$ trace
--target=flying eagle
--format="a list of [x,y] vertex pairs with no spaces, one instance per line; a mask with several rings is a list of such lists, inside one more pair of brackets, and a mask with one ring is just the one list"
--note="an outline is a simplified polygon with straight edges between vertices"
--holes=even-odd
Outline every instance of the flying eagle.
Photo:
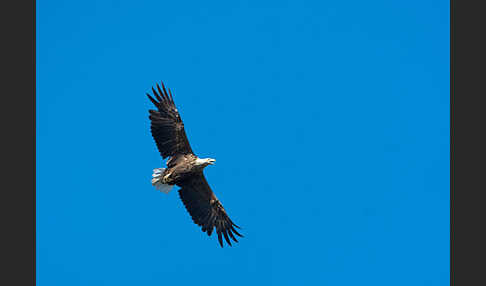
[[238,242],[233,234],[243,237],[235,228],[239,228],[229,217],[221,203],[212,191],[203,173],[204,167],[214,164],[215,160],[211,158],[200,159],[193,153],[185,132],[183,123],[173,100],[171,91],[168,92],[162,82],[162,90],[157,83],[157,91],[152,86],[153,97],[147,93],[148,97],[158,110],[149,110],[151,123],[151,132],[163,160],[169,157],[166,164],[168,168],[157,168],[153,170],[152,186],[166,194],[176,185],[180,187],[179,195],[186,209],[189,213],[194,223],[199,225],[210,237],[215,227],[219,243],[223,247],[223,235],[227,243],[231,246],[231,239]]

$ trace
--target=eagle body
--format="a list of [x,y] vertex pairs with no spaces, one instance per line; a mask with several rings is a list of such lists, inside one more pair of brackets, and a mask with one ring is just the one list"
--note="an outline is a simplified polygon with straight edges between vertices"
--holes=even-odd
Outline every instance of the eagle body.
[[190,179],[194,174],[202,170],[201,166],[196,164],[197,156],[190,154],[183,155],[178,155],[173,157],[168,161],[167,166],[162,175],[163,179],[163,183],[171,185],[177,185],[180,187],[184,184],[184,180]]
[[201,159],[193,154],[179,154],[175,156],[170,158],[167,163],[167,167],[161,175],[162,179],[162,183],[170,185],[176,185],[183,188],[185,182],[202,171],[204,167],[214,162],[214,159]]
[[163,159],[169,158],[166,163],[167,167],[154,169],[152,183],[160,191],[167,193],[175,186],[179,187],[179,196],[195,224],[201,227],[210,237],[214,229],[217,234],[219,243],[223,248],[223,237],[231,247],[231,240],[238,242],[235,235],[243,237],[235,228],[239,228],[229,217],[222,205],[211,189],[203,173],[204,168],[214,164],[215,160],[210,158],[201,159],[196,156],[190,146],[184,129],[184,125],[173,100],[171,91],[168,92],[162,82],[162,88],[157,84],[152,90],[154,97],[146,94],[158,110],[149,110],[152,136]]

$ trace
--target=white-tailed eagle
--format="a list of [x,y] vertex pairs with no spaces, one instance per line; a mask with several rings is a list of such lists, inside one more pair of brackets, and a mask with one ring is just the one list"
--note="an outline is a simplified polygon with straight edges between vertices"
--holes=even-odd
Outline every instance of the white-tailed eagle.
[[151,123],[151,132],[160,153],[163,159],[169,158],[167,162],[167,168],[160,168],[154,169],[152,183],[160,191],[167,193],[176,185],[180,187],[179,195],[185,207],[195,224],[201,226],[202,230],[210,236],[215,228],[219,243],[223,248],[223,237],[231,247],[231,239],[238,243],[235,235],[243,237],[235,228],[239,228],[229,217],[221,203],[212,191],[203,173],[204,167],[214,164],[215,160],[210,158],[203,159],[199,158],[193,153],[185,132],[183,123],[173,100],[171,90],[167,91],[162,82],[162,90],[158,84],[152,90],[154,97],[147,93],[148,97],[157,108],[157,110],[149,110]]

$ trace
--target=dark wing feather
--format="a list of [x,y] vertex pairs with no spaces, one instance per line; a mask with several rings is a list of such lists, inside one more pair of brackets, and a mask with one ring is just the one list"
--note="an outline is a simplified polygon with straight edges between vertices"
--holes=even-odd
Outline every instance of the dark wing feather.
[[192,219],[197,225],[201,226],[203,232],[206,232],[210,236],[215,227],[219,242],[222,248],[223,246],[223,237],[231,247],[231,242],[230,238],[237,242],[238,242],[234,235],[235,233],[237,236],[244,237],[234,229],[239,227],[232,222],[222,205],[213,193],[202,172],[201,171],[180,185],[179,195],[183,203],[190,215]]
[[152,103],[156,106],[158,110],[149,110],[151,123],[151,132],[161,156],[165,159],[176,154],[184,154],[193,153],[187,138],[182,120],[174,103],[171,92],[168,93],[162,82],[162,90],[158,84],[156,84],[157,90],[151,88],[155,98],[147,94]]

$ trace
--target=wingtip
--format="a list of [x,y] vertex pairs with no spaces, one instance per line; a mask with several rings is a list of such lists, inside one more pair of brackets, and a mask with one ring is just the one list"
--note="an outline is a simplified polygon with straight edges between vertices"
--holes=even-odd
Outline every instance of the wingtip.
[[228,230],[228,233],[233,240],[238,243],[238,241],[234,235],[233,234],[231,230]]
[[168,99],[168,94],[164,84],[162,83],[164,82],[161,82],[162,88],[164,92],[164,96]]
[[224,231],[223,229],[223,234],[226,241],[231,248],[232,246],[232,245],[227,233],[227,232],[226,228]]
[[165,96],[160,87],[158,83],[156,85],[158,92],[160,95],[160,101],[164,101],[162,100],[165,99]]
[[224,247],[222,239],[221,233],[218,233],[218,240],[221,247],[222,249]]
[[147,96],[153,104],[154,104],[157,108],[159,103],[152,97],[152,96],[147,93],[146,94]]
[[231,227],[231,231],[232,231],[237,235],[241,237],[245,237],[237,231],[236,230],[232,225]]
[[170,87],[168,90],[169,92],[170,101],[171,101],[173,105],[174,103],[173,96],[172,95]]

